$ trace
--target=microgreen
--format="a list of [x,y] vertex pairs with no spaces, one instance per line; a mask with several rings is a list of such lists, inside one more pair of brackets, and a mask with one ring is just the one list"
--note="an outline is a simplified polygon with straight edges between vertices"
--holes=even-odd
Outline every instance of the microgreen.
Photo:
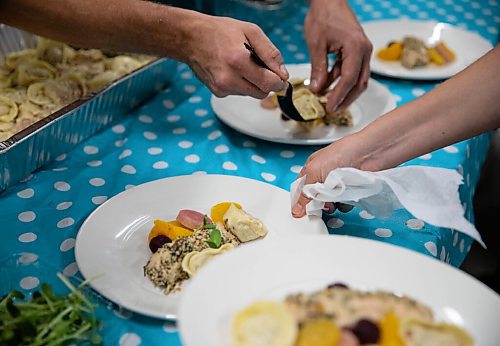
[[215,228],[211,230],[209,238],[207,242],[208,246],[212,248],[219,248],[221,245],[222,238],[221,237],[221,231],[216,228]]
[[11,291],[0,300],[0,344],[8,346],[13,345],[30,345],[34,346],[49,345],[62,345],[70,342],[78,344],[84,342],[96,345],[102,343],[102,337],[97,333],[98,325],[94,311],[95,306],[84,296],[83,289],[88,282],[86,281],[75,287],[64,275],[57,273],[58,277],[70,290],[69,294],[60,296],[53,293],[52,289],[48,284],[43,284],[40,290],[33,293],[31,300],[24,300],[24,295],[18,291]]

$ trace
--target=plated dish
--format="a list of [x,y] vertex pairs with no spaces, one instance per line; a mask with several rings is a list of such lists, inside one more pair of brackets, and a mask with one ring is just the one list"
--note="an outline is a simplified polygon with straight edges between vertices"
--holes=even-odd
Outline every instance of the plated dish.
[[397,40],[389,42],[386,47],[378,49],[376,54],[377,58],[383,61],[390,62],[398,61],[405,67],[409,69],[421,68],[425,68],[433,64],[437,66],[445,66],[456,60],[456,55],[443,41],[439,41],[432,46],[428,46],[423,40],[412,36],[406,36],[401,40]]
[[[335,310],[329,317],[339,326],[355,329],[373,328],[373,323],[378,327],[379,337],[388,331],[406,332],[409,328],[416,333],[444,330],[456,332],[466,346],[470,336],[477,345],[494,345],[500,338],[500,331],[495,326],[500,314],[500,297],[485,285],[457,269],[421,254],[399,247],[366,239],[342,236],[309,236],[251,244],[215,259],[200,270],[185,291],[181,300],[178,321],[182,340],[185,345],[234,345],[233,333],[235,326],[254,314],[254,310],[267,311],[270,304],[278,303],[271,315],[277,314],[299,329],[289,334],[295,339],[300,333],[300,326],[307,324],[312,317],[324,317]],[[333,283],[343,283],[350,287],[351,291],[341,291],[341,287],[327,287]],[[286,300],[295,311],[291,318],[286,309],[281,309]],[[314,324],[307,329],[323,329],[325,321],[320,321],[319,326]],[[220,279],[225,276],[224,284],[216,288],[212,285]],[[251,262],[244,272],[237,270],[242,264]],[[258,318],[251,323],[255,331],[260,323]],[[361,320],[369,320],[364,326],[358,326]],[[303,324],[295,324],[296,318],[300,318]],[[253,305],[263,301],[265,306]]]
[[188,209],[180,210],[175,220],[171,221],[155,220],[154,225],[148,236],[149,249],[153,253],[144,267],[144,275],[157,287],[162,289],[165,294],[181,291],[183,283],[191,277],[207,262],[223,253],[248,242],[265,237],[269,231],[262,221],[246,212],[240,204],[231,202],[221,202],[211,207],[210,216],[197,211]]
[[[166,319],[175,319],[180,298],[192,280],[184,281],[182,291],[165,295],[162,289],[156,287],[144,274],[144,267],[152,255],[148,247],[148,237],[154,225],[154,220],[175,220],[180,210],[187,209],[208,213],[211,208],[222,201],[236,201],[242,205],[245,211],[261,220],[269,231],[263,239],[255,242],[266,242],[273,239],[306,234],[327,234],[326,226],[320,218],[294,219],[290,214],[289,193],[273,185],[241,177],[218,175],[189,175],[163,179],[136,186],[117,195],[96,209],[82,225],[76,238],[75,251],[76,260],[81,273],[86,278],[96,278],[89,283],[98,292],[110,300],[130,310],[150,316]],[[241,248],[249,245],[243,244]]]
[[[230,96],[223,98],[211,97],[211,105],[217,117],[225,124],[240,132],[261,139],[281,143],[305,145],[313,145],[328,144],[345,136],[358,131],[383,114],[395,108],[396,104],[395,98],[385,86],[371,78],[367,89],[349,108],[349,114],[338,115],[344,122],[337,123],[333,121],[327,124],[321,120],[325,117],[311,123],[300,123],[292,120],[288,121],[283,120],[278,109],[273,106],[272,109],[263,108],[260,101],[249,97],[239,96]],[[286,65],[292,79],[302,81],[310,77],[310,65],[306,64]],[[322,111],[318,106],[317,110]]]
[[[431,21],[399,20],[385,20],[362,23],[363,28],[374,47],[370,64],[372,72],[389,77],[418,80],[436,80],[449,78],[464,69],[494,47],[490,42],[477,34],[449,24]],[[391,42],[401,40],[405,37],[410,37],[421,41],[426,47],[432,50],[426,54],[411,55],[409,63],[405,66],[399,60],[389,61],[385,59],[381,59],[379,55],[382,50],[389,48]],[[397,52],[397,45],[393,45],[391,53]],[[441,43],[445,43],[446,49],[439,48]],[[418,68],[409,68],[408,66],[419,66]],[[429,63],[432,59],[435,63]],[[443,63],[441,58],[446,59]],[[395,33],[399,33],[396,38]],[[387,50],[383,55],[387,55]],[[435,51],[437,47],[439,52]],[[454,55],[453,59],[450,53]]]
[[283,301],[257,301],[237,312],[232,321],[232,343],[236,346],[273,345],[290,346],[343,346],[374,345],[387,346],[396,345],[417,346],[421,345],[432,346],[444,345],[451,346],[473,346],[473,340],[464,329],[448,323],[435,323],[431,309],[411,298],[384,291],[364,291],[351,288],[341,283],[334,283],[317,291],[309,293],[295,293],[287,295]]
[[3,141],[39,120],[93,91],[98,90],[110,84],[114,81],[153,60],[151,56],[137,55],[105,55],[102,51],[95,49],[75,49],[65,44],[47,39],[39,38],[36,48],[7,53],[0,62],[0,141]]
[[[333,112],[327,112],[326,107],[327,100],[326,91],[320,94],[314,94],[309,88],[309,80],[300,78],[290,80],[290,83],[293,87],[293,94],[292,98],[294,106],[299,114],[306,122],[299,122],[295,124],[302,127],[305,130],[312,130],[316,127],[321,125],[328,126],[353,126],[352,114],[349,109]],[[273,92],[260,102],[263,109],[272,110],[278,110],[282,112],[278,104],[277,93]],[[283,121],[294,121],[283,114],[279,115]]]

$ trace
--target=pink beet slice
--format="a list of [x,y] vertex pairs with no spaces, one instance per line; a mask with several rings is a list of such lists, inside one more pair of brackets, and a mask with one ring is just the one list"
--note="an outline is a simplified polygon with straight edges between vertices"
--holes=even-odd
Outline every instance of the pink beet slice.
[[[204,214],[197,211],[184,209],[186,210],[180,210],[176,218],[176,220],[180,223],[185,227],[193,230],[202,226],[204,218]],[[209,224],[213,223],[211,219],[206,215],[206,223]]]

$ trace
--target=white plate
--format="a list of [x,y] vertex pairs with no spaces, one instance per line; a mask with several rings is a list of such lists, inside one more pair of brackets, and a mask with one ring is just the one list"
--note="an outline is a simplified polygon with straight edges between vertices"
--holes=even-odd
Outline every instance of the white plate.
[[[372,72],[391,77],[418,80],[436,80],[445,79],[451,77],[465,68],[493,48],[491,43],[479,35],[448,24],[431,21],[396,20],[385,20],[383,21],[375,21],[363,23],[363,28],[374,47],[370,64]],[[426,43],[431,45],[440,40],[444,41],[456,54],[456,60],[448,65],[442,66],[441,67],[433,64],[420,68],[410,69],[405,68],[399,61],[393,62],[384,61],[377,58],[376,54],[379,49],[386,47],[389,42],[397,40],[401,40],[404,36],[413,36],[421,39]]]
[[[279,109],[269,110],[260,107],[260,100],[243,96],[230,96],[223,98],[211,97],[211,104],[214,112],[223,123],[244,134],[268,141],[290,144],[311,145],[317,145],[328,144],[345,136],[359,131],[381,115],[395,108],[396,104],[395,98],[385,86],[370,78],[367,90],[351,105],[350,109],[353,115],[354,127],[344,127],[320,125],[310,131],[304,130],[296,121],[282,121]],[[310,78],[310,64],[287,65],[291,78]]]
[[178,323],[184,346],[230,346],[231,321],[236,311],[258,300],[267,299],[283,299],[288,293],[310,292],[335,282],[343,282],[354,288],[372,290],[380,289],[412,297],[432,308],[437,319],[461,326],[471,333],[478,345],[498,345],[500,334],[498,323],[500,319],[500,297],[483,284],[457,269],[424,255],[399,247],[380,242],[365,239],[343,236],[305,236],[252,244],[215,259],[200,270],[190,283],[181,300]]
[[75,253],[77,263],[81,273],[87,279],[94,278],[90,283],[93,288],[107,298],[121,306],[133,311],[158,318],[176,319],[179,297],[182,293],[166,296],[143,275],[143,267],[151,256],[146,239],[155,219],[174,220],[180,209],[192,209],[209,214],[211,206],[224,201],[238,201],[249,213],[262,220],[268,227],[269,233],[262,241],[267,241],[274,238],[308,233],[313,234],[327,234],[326,227],[320,218],[294,219],[290,214],[290,198],[288,192],[273,185],[241,177],[221,175],[189,175],[158,180],[134,187],[117,195],[95,210],[82,225],[76,238]]

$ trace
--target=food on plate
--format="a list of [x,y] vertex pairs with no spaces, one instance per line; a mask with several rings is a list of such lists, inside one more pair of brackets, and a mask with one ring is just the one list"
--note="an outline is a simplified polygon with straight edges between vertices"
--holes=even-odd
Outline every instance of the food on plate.
[[156,252],[164,243],[170,242],[179,238],[185,237],[193,234],[193,230],[187,228],[177,221],[172,221],[168,222],[161,220],[155,220],[154,225],[150,232],[148,236],[148,243],[150,248],[152,252]]
[[[254,304],[238,312],[233,321],[233,338],[235,346],[277,346],[294,345],[298,332],[298,326],[292,315],[289,312],[286,305],[282,302],[261,301]],[[262,328],[262,324],[265,324],[267,328]]]
[[466,346],[473,345],[473,340],[466,331],[457,326],[436,322],[430,308],[410,298],[383,291],[363,291],[351,289],[342,284],[333,284],[324,289],[307,294],[301,293],[288,295],[283,302],[260,301],[238,311],[233,319],[232,330],[232,337],[234,346],[265,345],[300,346],[372,345],[391,346],[443,345],[454,346]]
[[236,207],[241,209],[242,207],[240,204],[232,202],[223,202],[215,205],[211,208],[210,215],[212,220],[217,223],[219,222],[223,222],[223,217],[226,212],[231,205],[233,205]]
[[217,248],[206,248],[200,251],[193,251],[184,256],[182,263],[182,268],[190,277],[205,263],[210,259],[215,256],[226,251],[233,249],[234,245],[231,243],[227,243]]
[[426,45],[425,42],[415,37],[407,36],[401,41],[392,41],[384,48],[378,50],[377,57],[382,60],[389,61],[400,61],[404,67],[411,69],[426,66],[433,63],[439,66],[448,64],[454,61],[456,57],[455,53],[442,41],[431,47]]
[[237,237],[241,242],[245,242],[264,237],[268,231],[266,227],[262,222],[262,221],[250,215],[241,208],[236,207],[234,204],[231,204],[224,215],[223,218],[225,228]]
[[205,215],[199,212],[192,210],[180,210],[176,218],[176,220],[185,227],[193,230],[198,228],[205,224],[213,224],[212,220]]
[[211,207],[211,217],[194,210],[186,209],[179,211],[175,221],[154,220],[154,225],[148,235],[148,244],[152,254],[144,269],[144,273],[155,286],[160,288],[167,294],[179,290],[183,282],[191,276],[210,259],[243,243],[263,237],[267,234],[267,229],[261,221],[247,213],[239,203],[223,202]]
[[85,294],[84,287],[88,283],[84,282],[76,287],[65,277],[58,273],[57,275],[70,291],[68,295],[58,295],[53,292],[51,286],[45,283],[41,285],[41,289],[33,292],[29,298],[19,291],[13,290],[0,299],[0,344],[5,346],[30,345],[44,345],[89,344],[96,345],[102,343],[102,338],[98,333],[99,324],[94,313],[96,305],[90,302]]
[[[327,99],[325,94],[315,94],[311,92],[305,79],[292,79],[290,82],[294,89],[292,97],[293,103],[299,113],[307,122],[297,122],[297,124],[307,130],[311,130],[320,125],[353,126],[352,115],[349,109],[341,110],[332,113],[326,112],[326,107]],[[261,107],[271,110],[279,108],[276,93],[272,93],[261,101]],[[282,115],[282,119],[286,121],[290,120]]]
[[5,140],[28,126],[89,93],[100,89],[108,85],[115,80],[151,61],[153,57],[141,55],[106,55],[102,51],[94,49],[76,49],[65,44],[42,38],[37,42],[36,48],[19,51],[7,54],[0,62],[0,141]]

